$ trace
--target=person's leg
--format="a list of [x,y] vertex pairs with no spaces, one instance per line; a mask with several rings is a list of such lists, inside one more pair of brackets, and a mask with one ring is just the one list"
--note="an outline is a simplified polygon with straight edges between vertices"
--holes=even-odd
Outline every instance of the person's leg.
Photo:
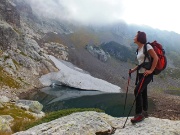
[[[143,78],[143,74],[140,74],[139,76],[139,80],[140,80],[137,85],[134,91],[136,103],[135,112],[138,117],[136,117],[132,119],[131,118],[131,122],[134,122],[132,123],[137,122],[143,120],[142,112],[143,108],[143,103],[142,94],[144,90],[147,95],[147,86],[150,82],[152,79],[152,75],[150,75],[144,78],[144,82],[143,82],[139,93],[138,94],[139,88],[140,86]],[[147,103],[147,99],[145,102]]]
[[138,83],[134,91],[134,94],[136,99],[134,100],[136,100],[135,107],[135,112],[136,116],[137,114],[141,114],[142,112],[142,96],[141,91],[139,94],[138,92],[140,85],[140,83]]
[[135,105],[135,114],[134,118],[131,119],[131,122],[134,123],[142,121],[144,118],[144,116],[142,114],[142,96],[141,91],[139,94],[138,92],[141,82],[140,80],[138,84],[137,84],[135,89],[134,92],[136,102]]
[[147,114],[148,108],[148,100],[147,91],[147,87],[145,87],[145,88],[142,92],[142,98],[143,104],[143,108],[142,112],[145,118],[149,117],[148,116],[148,112]]
[[148,110],[148,99],[147,92],[147,88],[146,86],[142,92],[143,106],[143,110],[146,111]]

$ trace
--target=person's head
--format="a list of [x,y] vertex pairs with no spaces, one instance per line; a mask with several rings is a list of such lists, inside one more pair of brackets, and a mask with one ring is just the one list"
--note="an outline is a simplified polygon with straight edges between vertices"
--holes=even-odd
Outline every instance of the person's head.
[[138,42],[142,44],[145,44],[147,41],[146,37],[146,33],[144,32],[138,31],[137,34],[134,39],[134,43],[137,43]]

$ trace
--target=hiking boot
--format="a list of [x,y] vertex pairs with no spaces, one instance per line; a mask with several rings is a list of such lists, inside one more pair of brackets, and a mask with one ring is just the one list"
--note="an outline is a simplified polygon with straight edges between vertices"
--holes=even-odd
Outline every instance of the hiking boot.
[[136,115],[133,119],[132,117],[131,121],[132,123],[136,123],[141,121],[144,120],[145,117],[141,114]]
[[143,111],[142,113],[146,119],[147,118],[149,117],[149,116],[147,112],[148,111]]

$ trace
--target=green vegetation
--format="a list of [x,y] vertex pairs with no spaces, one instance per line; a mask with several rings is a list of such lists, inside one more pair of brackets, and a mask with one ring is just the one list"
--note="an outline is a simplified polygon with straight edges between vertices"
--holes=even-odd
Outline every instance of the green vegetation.
[[171,86],[170,86],[166,89],[171,90],[180,91],[180,88],[175,87]]
[[180,67],[180,56],[179,52],[171,51],[168,53],[168,57],[169,56],[172,61],[173,59],[173,63],[176,67]]
[[8,133],[0,132],[0,135],[11,135],[11,133]]
[[[0,56],[4,53],[2,52],[4,51],[0,50]],[[1,47],[1,43],[0,45]]]
[[11,57],[9,56],[4,56],[4,61],[5,61]]
[[[67,109],[54,112],[47,113],[46,116],[41,119],[37,119],[31,115],[25,112],[25,110],[21,109],[13,104],[9,103],[4,104],[5,107],[2,109],[0,109],[0,115],[9,115],[13,117],[15,119],[13,120],[11,128],[13,133],[21,131],[26,130],[34,126],[47,122],[49,122],[58,118],[69,115],[76,112],[90,111],[103,112],[102,110],[94,108],[87,108],[81,109],[79,108]],[[1,132],[0,134],[1,135]]]
[[47,33],[44,38],[40,40],[36,39],[35,39],[40,45],[43,41],[45,43],[49,43],[53,42],[61,44],[65,44],[62,39],[58,34],[52,33]]
[[49,122],[58,118],[69,115],[76,112],[90,111],[103,112],[102,110],[94,108],[83,108],[85,109],[77,108],[73,108],[71,109],[66,109],[58,111],[48,113],[44,118],[37,120],[25,125],[24,128],[24,130],[26,130],[34,126],[44,123]]
[[0,87],[1,87],[5,85],[5,86],[9,86],[11,88],[19,88],[22,86],[14,79],[13,78],[13,77],[7,73],[7,72],[3,70],[3,67],[0,67]]
[[166,68],[166,74],[167,74],[171,77],[175,79],[179,79],[180,75],[180,69],[179,68],[175,69],[168,68],[167,70]]
[[19,64],[16,60],[12,59],[12,60],[16,67],[17,70],[19,66]]
[[20,54],[24,55],[22,56],[27,56],[24,52],[20,52]]
[[0,109],[0,115],[9,115],[13,117],[14,118],[13,125],[11,128],[13,132],[15,132],[19,131],[23,129],[24,125],[25,124],[30,123],[28,122],[33,121],[36,119],[33,116],[27,113],[23,110],[14,105],[14,104],[7,103],[3,106],[6,106],[2,109]]
[[91,42],[95,45],[101,44],[100,43],[98,36],[97,36],[93,33],[91,33],[91,32],[87,30],[82,28],[82,29],[77,30],[76,33],[73,33],[68,35],[69,37],[69,39],[71,42],[72,43],[77,47],[84,48],[85,46],[86,45],[91,43]]
[[18,29],[14,27],[15,28],[13,28],[16,33],[20,35],[21,35],[22,32]]

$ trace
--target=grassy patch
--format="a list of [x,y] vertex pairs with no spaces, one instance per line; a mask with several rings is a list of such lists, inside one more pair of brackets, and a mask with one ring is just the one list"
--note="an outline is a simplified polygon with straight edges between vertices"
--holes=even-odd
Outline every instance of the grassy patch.
[[12,59],[13,62],[16,68],[17,70],[19,66],[20,66],[18,62],[16,60]]
[[54,42],[55,43],[64,44],[65,46],[65,43],[61,37],[57,34],[51,33],[47,33],[43,38],[39,40],[35,38],[33,39],[35,40],[39,43],[38,44],[42,45],[40,44],[44,43],[49,43]]
[[19,30],[20,29],[13,27],[15,28],[13,28],[16,33],[20,35],[23,33]]
[[93,43],[94,45],[98,45],[100,44],[100,40],[98,38],[94,33],[90,32],[85,29],[80,29],[76,31],[76,33],[69,34],[68,37],[69,35],[69,39],[71,42],[72,43],[77,47],[82,48],[86,47],[84,46],[91,43]]
[[12,75],[9,75],[6,71],[5,72],[1,66],[0,69],[0,87],[5,86],[3,85],[8,86],[11,88],[20,88],[21,87],[19,83],[14,79],[12,79],[14,78],[10,76]]
[[11,133],[0,132],[0,135],[11,135]]
[[24,52],[20,52],[21,55],[26,56],[27,56]]
[[166,73],[171,77],[174,79],[179,79],[180,75],[180,69],[179,68],[175,69],[168,68],[167,70],[166,68]]
[[45,117],[41,119],[28,124],[25,126],[24,125],[24,130],[26,130],[34,126],[44,123],[49,122],[58,118],[69,115],[76,112],[90,111],[103,112],[102,110],[94,108],[83,108],[85,109],[78,108],[75,108],[71,109],[66,109],[58,111],[53,112],[46,114],[46,115]]
[[3,106],[5,106],[4,108],[0,110],[0,115],[9,115],[13,117],[14,118],[13,125],[11,128],[13,132],[17,132],[23,129],[25,124],[29,123],[30,121],[34,121],[35,119],[32,115],[25,113],[25,111],[19,108],[13,104],[7,103]]
[[179,90],[180,92],[180,88],[175,87],[171,86],[170,86],[166,89],[169,90]]

